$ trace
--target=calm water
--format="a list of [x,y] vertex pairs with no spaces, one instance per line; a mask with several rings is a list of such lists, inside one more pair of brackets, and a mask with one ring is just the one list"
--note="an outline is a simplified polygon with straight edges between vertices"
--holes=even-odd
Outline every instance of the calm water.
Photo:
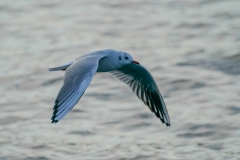
[[[0,160],[64,160],[68,159],[91,160],[185,160],[240,159],[240,97],[240,0],[217,1],[213,0],[160,0],[139,1],[135,0],[127,1],[70,1],[64,0],[56,1],[22,1],[0,0],[0,131]],[[171,127],[165,127],[132,92],[128,87],[107,73],[97,73],[81,100],[63,120],[56,124],[50,124],[54,100],[62,84],[64,72],[47,72],[48,68],[66,63],[85,53],[106,48],[111,48],[128,52],[151,72],[154,77],[165,100],[172,123]]]

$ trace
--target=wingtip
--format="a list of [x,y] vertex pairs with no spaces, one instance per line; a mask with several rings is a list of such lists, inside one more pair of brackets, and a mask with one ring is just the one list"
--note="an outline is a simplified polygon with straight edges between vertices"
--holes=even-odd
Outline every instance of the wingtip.
[[162,119],[161,119],[164,124],[168,127],[170,127],[171,126],[170,121],[169,121]]
[[50,123],[57,123],[59,121],[54,119],[54,118],[50,119],[53,121]]
[[55,111],[57,110],[55,110],[51,119],[53,121],[50,123],[57,123],[59,121],[54,118],[56,118],[56,114]]
[[164,125],[165,124],[168,128],[169,127],[172,125],[170,123],[165,121],[162,119],[160,119]]
[[167,127],[170,127],[171,125],[167,123],[165,123]]

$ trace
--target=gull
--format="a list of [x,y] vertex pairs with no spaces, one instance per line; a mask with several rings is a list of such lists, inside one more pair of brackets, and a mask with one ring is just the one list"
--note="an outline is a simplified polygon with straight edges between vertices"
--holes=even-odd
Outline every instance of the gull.
[[65,73],[63,85],[58,94],[56,98],[54,107],[53,108],[52,123],[56,123],[68,114],[80,99],[89,85],[93,77],[96,72],[109,72],[118,79],[128,85],[137,96],[144,104],[148,106],[151,111],[164,123],[168,126],[170,126],[170,120],[167,109],[159,90],[151,74],[138,62],[134,60],[130,54],[126,52],[108,49],[92,52],[91,52],[80,57],[71,62],[61,66],[52,68],[49,68],[49,71],[65,71]]

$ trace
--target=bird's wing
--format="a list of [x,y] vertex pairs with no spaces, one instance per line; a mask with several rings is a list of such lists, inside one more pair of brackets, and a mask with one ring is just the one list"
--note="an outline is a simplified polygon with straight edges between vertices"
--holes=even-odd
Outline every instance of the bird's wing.
[[98,63],[101,58],[105,57],[105,55],[90,55],[92,56],[88,56],[78,59],[72,63],[73,64],[68,67],[65,74],[64,81],[63,85],[59,92],[55,102],[55,105],[53,109],[54,111],[51,119],[52,123],[56,123],[63,118],[66,114],[70,112],[71,110],[76,104],[82,96],[89,85],[93,77],[96,72],[98,67]]
[[149,107],[152,112],[154,112],[157,117],[164,123],[168,126],[170,126],[170,120],[167,109],[157,86],[151,74],[141,65],[131,63],[117,70],[111,71],[110,73],[120,80],[122,81],[129,86],[138,97],[140,99]]

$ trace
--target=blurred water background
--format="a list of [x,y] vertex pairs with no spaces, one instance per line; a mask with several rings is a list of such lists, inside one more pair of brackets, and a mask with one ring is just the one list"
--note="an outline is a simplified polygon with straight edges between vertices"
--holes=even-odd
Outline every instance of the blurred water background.
[[[95,0],[90,1],[84,0],[69,1],[65,0],[24,0],[20,1],[8,0],[0,0],[0,131],[0,160],[127,160],[213,160],[231,160],[240,159],[240,36],[240,0],[135,0],[121,1]],[[151,72],[154,77],[167,106],[171,121],[171,127],[165,127],[132,92],[128,87],[107,73],[97,73],[92,82],[79,102],[74,108],[63,120],[56,124],[50,124],[54,100],[62,84],[64,72],[48,72],[48,68],[64,64],[87,52],[109,48],[128,52]]]

